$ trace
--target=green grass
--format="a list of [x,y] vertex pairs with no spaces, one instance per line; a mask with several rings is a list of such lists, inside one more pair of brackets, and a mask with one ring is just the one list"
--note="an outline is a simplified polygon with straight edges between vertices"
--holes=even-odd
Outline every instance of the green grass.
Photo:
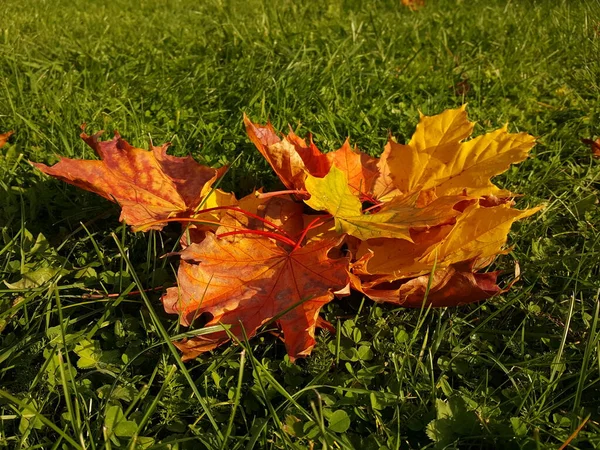
[[[159,1],[4,0],[0,5],[0,131],[17,131],[0,153],[0,332],[0,448],[195,448],[413,448],[558,448],[586,420],[570,448],[600,448],[600,214],[598,205],[600,166],[579,138],[600,135],[600,4],[597,0],[521,2],[429,0],[424,10],[412,12],[395,1]],[[321,332],[313,356],[294,365],[286,360],[284,346],[265,329],[248,344],[224,347],[183,366],[168,338],[186,331],[162,312],[159,289],[140,296],[128,292],[174,284],[175,259],[158,258],[173,248],[177,232],[134,234],[118,223],[117,206],[35,172],[26,161],[55,162],[57,154],[88,159],[93,153],[78,137],[81,122],[91,131],[116,129],[135,146],[172,141],[174,155],[190,154],[206,164],[219,165],[242,155],[222,186],[243,196],[257,186],[276,187],[278,182],[242,131],[242,111],[258,122],[270,118],[279,130],[289,123],[301,134],[311,131],[321,149],[335,149],[347,137],[374,156],[380,153],[390,131],[402,142],[412,135],[420,111],[431,115],[465,102],[479,134],[509,122],[510,129],[528,132],[540,138],[533,157],[497,180],[503,187],[526,194],[518,207],[547,202],[546,211],[514,227],[511,252],[494,265],[509,270],[518,259],[523,276],[510,292],[483,304],[424,312],[353,300],[333,302],[323,313],[337,328],[336,336]],[[465,79],[470,89],[465,93],[454,87]]]

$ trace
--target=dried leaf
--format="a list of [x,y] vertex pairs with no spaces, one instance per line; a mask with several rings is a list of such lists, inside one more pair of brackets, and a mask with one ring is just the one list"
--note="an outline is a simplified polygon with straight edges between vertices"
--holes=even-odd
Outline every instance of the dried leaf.
[[423,255],[428,253],[446,237],[454,227],[454,223],[421,229],[414,229],[410,231],[412,241],[385,238],[373,239],[362,242],[357,252],[357,261],[353,265],[353,273],[360,275],[385,275],[387,280],[393,280],[413,277],[431,270],[431,265],[418,261]]
[[489,298],[503,291],[496,283],[498,272],[476,273],[469,268],[458,266],[450,266],[449,268],[436,271],[431,282],[430,289],[427,293],[427,288],[430,282],[430,275],[425,275],[402,282],[397,286],[393,283],[373,284],[369,287],[360,286],[354,277],[352,286],[358,289],[374,301],[395,303],[407,307],[420,307],[424,306],[441,307],[456,306],[480,301]]
[[11,131],[1,134],[0,135],[0,148],[4,146],[8,141],[11,135],[15,134],[14,133],[13,131]]
[[511,226],[516,221],[530,216],[541,210],[542,206],[522,211],[513,209],[507,204],[486,208],[477,204],[468,208],[457,220],[456,224],[445,239],[437,246],[419,260],[421,263],[432,264],[436,263],[443,266],[476,258],[488,258],[493,257],[501,253]]
[[469,196],[495,195],[499,197],[507,197],[512,195],[509,191],[498,189],[489,179],[507,170],[511,164],[523,161],[528,155],[529,151],[535,144],[535,138],[525,133],[509,134],[506,127],[465,142],[461,142],[472,134],[474,123],[468,121],[464,106],[457,109],[445,111],[437,116],[422,116],[411,141],[406,145],[390,142],[391,149],[388,162],[394,185],[404,194],[435,188],[436,195],[440,197],[446,195],[458,195],[466,191]]
[[318,178],[308,175],[306,181],[306,189],[312,196],[304,202],[315,210],[328,212],[334,217],[337,232],[341,234],[346,233],[363,240],[375,238],[386,237],[411,240],[410,229],[416,227],[435,226],[448,222],[461,213],[453,207],[465,198],[456,196],[440,198],[423,209],[415,206],[416,198],[402,198],[386,203],[381,210],[372,214],[367,214],[362,211],[362,204],[357,195],[353,194],[349,186],[346,174],[334,166],[324,178]]
[[[190,157],[176,157],[167,155],[168,143],[158,147],[151,145],[148,151],[133,147],[116,133],[112,140],[100,142],[98,134],[91,136],[82,133],[83,140],[96,151],[102,160],[79,160],[64,158],[51,167],[38,163],[31,163],[43,172],[86,190],[96,193],[109,200],[117,202],[122,208],[120,219],[132,226],[141,226],[173,217],[187,217],[192,216],[206,194],[210,191],[212,183],[222,174],[223,169],[218,170],[198,164]],[[165,224],[155,223],[144,229],[161,229]]]
[[595,158],[600,158],[600,138],[599,138],[595,141],[591,139],[582,139],[581,141],[585,144],[589,145],[592,152],[592,156]]
[[392,148],[390,144],[391,141],[386,144],[377,164],[377,166],[379,173],[373,184],[372,195],[373,198],[381,202],[388,201],[401,195],[401,192],[396,187],[393,182],[388,161]]
[[319,151],[311,140],[310,145],[291,132],[281,140],[270,123],[263,126],[252,122],[245,114],[244,121],[248,135],[257,148],[269,163],[287,188],[293,190],[300,190],[304,188],[304,181],[307,172],[320,176],[325,175],[331,166],[327,157]]
[[425,4],[425,0],[402,0],[402,4],[412,10],[415,11],[422,8]]
[[293,190],[304,190],[307,175],[319,178],[325,177],[333,165],[344,172],[348,178],[348,185],[353,193],[357,194],[362,200],[377,201],[388,199],[390,193],[398,191],[390,179],[387,164],[387,157],[389,151],[385,152],[380,159],[374,158],[365,153],[351,147],[348,140],[338,149],[325,155],[317,148],[311,138],[309,145],[292,132],[280,139],[270,123],[266,125],[260,125],[252,122],[244,114],[244,120],[248,135],[257,148],[267,160],[286,187]]
[[[327,254],[340,240],[320,240],[296,249],[286,250],[277,245],[273,240],[263,237],[247,237],[233,242],[208,234],[203,243],[190,245],[182,254],[182,261],[178,274],[179,287],[170,288],[162,299],[167,312],[179,314],[182,325],[188,326],[197,318],[208,312],[211,318],[206,325],[227,324],[232,325],[230,332],[239,338],[243,338],[242,327],[250,338],[261,325],[296,305],[292,310],[282,315],[277,321],[283,332],[286,348],[291,359],[308,355],[315,343],[314,333],[320,308],[334,297],[332,292],[344,287],[348,281],[348,258],[331,259]],[[225,331],[188,340],[178,346],[184,353],[184,359],[190,359],[202,352],[216,347],[229,339]]]
[[345,174],[347,178],[347,184],[353,194],[364,197],[367,199],[371,198],[374,183],[378,176],[379,172],[377,165],[378,160],[364,153],[352,150],[347,139],[342,147],[334,152],[327,154],[333,166]]

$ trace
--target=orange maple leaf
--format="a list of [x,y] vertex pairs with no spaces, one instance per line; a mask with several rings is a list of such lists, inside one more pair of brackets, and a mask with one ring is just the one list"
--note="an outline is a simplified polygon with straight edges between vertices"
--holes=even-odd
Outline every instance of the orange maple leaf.
[[326,176],[332,167],[336,167],[347,175],[349,189],[363,200],[373,202],[387,198],[397,189],[392,183],[387,165],[387,158],[389,150],[384,151],[380,158],[375,158],[350,146],[348,139],[339,149],[325,154],[321,152],[310,138],[310,145],[290,131],[288,135],[280,138],[270,123],[262,125],[253,122],[244,114],[244,121],[248,135],[257,148],[266,159],[286,187],[291,190],[305,190],[305,181],[308,175],[319,178]]
[[147,229],[161,229],[165,225],[159,221],[174,217],[188,217],[194,214],[205,196],[210,192],[212,183],[222,175],[224,168],[216,169],[198,164],[192,157],[174,157],[167,154],[168,143],[157,147],[150,144],[150,151],[133,147],[116,133],[111,141],[99,141],[100,132],[92,136],[82,133],[81,138],[100,155],[101,160],[78,160],[62,157],[58,163],[51,167],[38,163],[31,163],[37,168],[47,174],[118,203],[122,209],[120,219],[134,227],[153,223]]
[[[253,336],[261,325],[278,316],[277,323],[282,330],[288,354],[292,360],[309,354],[315,344],[314,334],[320,308],[333,299],[333,292],[342,288],[348,283],[348,258],[331,259],[327,254],[339,243],[340,239],[325,239],[309,243],[305,246],[286,250],[267,237],[250,236],[231,241],[208,234],[200,244],[192,244],[181,253],[182,260],[178,273],[178,287],[168,289],[162,300],[167,313],[179,314],[182,325],[189,326],[199,317],[207,313],[211,316],[206,326],[221,324],[231,325],[229,331],[241,340],[245,332],[249,337]],[[192,338],[176,344],[183,353],[183,359],[190,359],[229,340],[228,334],[224,331]]]
[[291,190],[300,190],[304,188],[304,180],[307,172],[320,176],[324,175],[329,171],[330,165],[329,159],[315,146],[311,139],[309,145],[291,131],[286,137],[280,138],[270,123],[264,126],[254,123],[244,114],[244,121],[248,135],[257,148],[269,163],[286,187]]
[[402,4],[412,10],[415,11],[425,6],[425,0],[402,0]]
[[581,141],[585,144],[589,145],[592,152],[592,156],[595,158],[600,158],[600,138],[599,138],[595,140],[595,141],[591,139],[582,139]]
[[459,264],[434,272],[432,281],[429,274],[410,279],[393,282],[375,283],[362,283],[358,277],[352,276],[352,286],[373,300],[379,302],[386,302],[398,304],[405,307],[444,307],[461,305],[481,301],[503,292],[496,282],[499,272],[477,273],[473,268],[474,260]]
[[0,148],[4,146],[8,141],[10,137],[14,132],[12,131],[7,132],[2,134],[0,134]]

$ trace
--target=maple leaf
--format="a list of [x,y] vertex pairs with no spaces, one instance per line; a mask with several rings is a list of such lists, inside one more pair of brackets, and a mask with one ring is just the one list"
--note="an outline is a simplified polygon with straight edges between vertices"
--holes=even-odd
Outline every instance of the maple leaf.
[[468,121],[464,105],[460,108],[446,111],[438,115],[421,117],[411,141],[406,145],[400,144],[390,141],[390,154],[387,161],[394,185],[405,195],[410,193],[435,188],[436,196],[457,195],[465,191],[471,196],[494,195],[498,197],[507,197],[513,195],[508,191],[499,189],[489,179],[507,170],[511,164],[523,161],[528,155],[529,151],[535,144],[535,138],[525,133],[512,134],[507,132],[507,126],[465,142],[461,142],[471,135],[475,123]]
[[592,156],[595,158],[600,158],[600,138],[599,138],[595,140],[595,141],[591,139],[581,139],[581,141],[585,144],[589,145],[592,152]]
[[435,265],[442,268],[452,264],[476,258],[481,260],[492,258],[502,253],[511,225],[516,221],[530,216],[544,208],[540,207],[523,210],[513,209],[507,202],[496,206],[482,207],[479,203],[468,207],[457,219],[455,224],[448,224],[421,230],[415,229],[411,231],[412,242],[389,239],[374,239],[363,243],[358,253],[360,263],[356,265],[355,273],[362,275],[386,275],[380,278],[383,281],[411,277],[429,271]]
[[377,163],[377,167],[379,172],[373,183],[371,195],[373,199],[382,202],[388,201],[400,195],[401,193],[394,184],[388,161],[391,153],[391,146],[388,142]]
[[435,272],[432,280],[430,274],[420,276],[415,278],[394,283],[383,283],[367,285],[363,284],[358,277],[352,276],[352,286],[366,295],[374,301],[394,303],[406,307],[420,307],[425,306],[441,307],[456,306],[481,301],[503,292],[496,282],[499,272],[475,273],[470,262],[450,266]]
[[320,178],[325,176],[333,166],[347,174],[349,188],[363,200],[378,201],[388,199],[389,195],[397,190],[392,183],[387,165],[388,150],[378,159],[356,149],[352,149],[348,140],[337,150],[324,154],[316,146],[311,138],[309,144],[291,132],[282,138],[276,133],[271,124],[261,125],[252,122],[245,114],[244,121],[248,135],[257,148],[267,160],[285,186],[291,190],[304,190],[307,175]]
[[464,200],[464,197],[456,196],[444,197],[435,201],[424,208],[419,208],[415,206],[416,198],[400,198],[396,201],[387,202],[379,211],[371,214],[365,214],[362,210],[362,205],[358,196],[349,188],[346,173],[334,166],[324,178],[318,178],[308,175],[306,181],[306,189],[312,196],[304,202],[315,210],[329,212],[334,218],[337,232],[341,234],[346,233],[364,240],[381,237],[387,237],[411,240],[410,233],[411,228],[437,225],[445,223],[461,213],[453,208],[458,203]]
[[244,121],[248,135],[257,148],[269,163],[286,187],[291,190],[301,190],[304,186],[304,181],[307,172],[317,175],[325,175],[331,166],[327,157],[319,151],[312,141],[307,145],[305,141],[291,132],[281,140],[270,123],[264,126],[254,123],[244,114]]
[[378,160],[365,153],[356,151],[352,149],[347,139],[339,150],[326,154],[334,167],[346,174],[347,180],[347,184],[353,194],[364,195],[368,195],[372,190],[379,173],[379,169],[377,165]]
[[[181,256],[183,260],[178,271],[178,287],[168,289],[162,299],[166,312],[179,314],[182,325],[189,326],[201,315],[208,313],[211,318],[206,325],[231,324],[230,332],[243,340],[242,326],[248,336],[253,336],[261,325],[283,313],[276,321],[283,332],[286,348],[291,359],[309,355],[315,343],[314,334],[320,308],[333,298],[333,292],[342,288],[348,283],[348,258],[331,259],[327,254],[338,244],[340,239],[324,239],[290,250],[277,245],[271,238],[251,236],[232,241],[210,234],[199,244],[193,244],[185,249]],[[177,344],[184,353],[183,358],[190,359],[225,342],[230,338],[225,331],[197,337]]]
[[172,217],[190,217],[199,206],[204,196],[210,192],[212,183],[222,175],[224,168],[215,169],[196,163],[192,157],[174,157],[167,154],[168,143],[158,147],[151,145],[149,151],[133,147],[116,133],[111,141],[99,141],[100,132],[92,136],[82,133],[81,138],[100,155],[101,160],[79,160],[62,157],[58,163],[51,167],[38,163],[31,163],[37,168],[47,174],[116,202],[121,206],[122,210],[120,219],[133,227],[154,223],[144,229],[160,229],[165,225],[159,221]]
[[11,135],[15,133],[12,131],[10,131],[2,134],[0,134],[0,148],[4,146],[8,141]]
[[456,224],[447,236],[432,250],[418,260],[423,263],[447,265],[476,258],[490,258],[501,253],[511,227],[514,222],[530,216],[542,210],[544,206],[540,206],[523,211],[511,208],[510,204],[504,204],[485,208],[476,203],[467,209],[457,220]]
[[362,241],[356,252],[356,260],[352,266],[352,272],[361,276],[376,275],[379,280],[386,281],[412,277],[431,271],[431,265],[418,262],[420,258],[427,254],[447,236],[454,227],[454,222],[437,226],[420,229],[416,228],[410,230],[411,241],[401,239],[385,238],[379,238]]
[[425,0],[402,0],[402,4],[407,7],[413,11],[415,11],[422,8],[425,4]]
[[[456,224],[412,231],[413,242],[390,239],[376,239],[364,242],[358,254],[359,258],[353,265],[353,287],[374,300],[398,303],[404,306],[421,306],[429,280],[428,272],[437,267],[432,286],[427,299],[427,304],[436,307],[453,306],[482,300],[500,292],[500,288],[495,283],[496,275],[480,274],[475,271],[490,264],[496,256],[505,252],[504,248],[511,225],[516,221],[531,216],[543,208],[537,207],[522,211],[511,208],[510,203],[503,203],[485,208],[477,204],[468,207],[458,218]],[[417,277],[407,282],[406,278]]]

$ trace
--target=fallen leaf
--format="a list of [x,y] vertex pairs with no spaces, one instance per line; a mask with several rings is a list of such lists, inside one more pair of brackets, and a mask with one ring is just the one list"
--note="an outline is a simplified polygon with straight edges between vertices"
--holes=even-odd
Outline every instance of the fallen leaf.
[[116,133],[112,140],[100,142],[99,133],[92,136],[81,134],[82,139],[100,155],[101,160],[78,160],[62,157],[58,163],[51,167],[38,163],[31,163],[37,168],[47,174],[118,203],[122,208],[120,220],[124,220],[129,225],[146,229],[161,229],[165,225],[159,221],[173,217],[190,217],[200,205],[203,197],[210,192],[212,183],[222,174],[224,169],[215,169],[198,164],[190,157],[176,157],[167,155],[168,143],[158,147],[151,145],[149,151],[133,147]]
[[[359,290],[373,300],[379,302],[386,302],[398,304],[405,307],[440,307],[457,306],[481,301],[501,293],[502,289],[495,283],[499,272],[477,273],[464,264],[449,267],[435,272],[430,284],[430,274],[424,275],[409,280],[396,283],[389,283],[373,284],[369,287],[361,286],[360,281],[354,276],[353,281],[353,287]],[[429,292],[426,291],[429,285]]]
[[[291,359],[309,355],[315,343],[314,333],[319,311],[323,305],[332,300],[333,292],[344,287],[348,281],[348,258],[330,259],[327,254],[340,240],[320,240],[292,250],[283,249],[271,239],[264,237],[248,237],[232,242],[209,234],[200,244],[193,244],[184,250],[178,274],[179,286],[168,289],[162,300],[167,312],[180,315],[181,325],[190,326],[196,318],[208,313],[211,319],[205,325],[231,324],[230,333],[243,340],[243,328],[248,337],[253,336],[261,325],[283,313],[276,321],[283,332],[286,348]],[[190,359],[229,340],[225,331],[190,339],[177,345],[184,353],[184,359]]]
[[389,170],[387,166],[387,157],[390,151],[385,151],[379,159],[351,147],[348,140],[337,150],[324,154],[316,146],[311,138],[309,144],[290,131],[287,136],[280,138],[270,123],[263,125],[254,123],[244,114],[244,121],[248,135],[257,148],[269,163],[285,186],[291,190],[303,190],[305,186],[305,181],[308,175],[319,178],[325,177],[333,165],[345,173],[348,178],[348,184],[351,190],[364,200],[371,201],[381,201],[387,199],[390,194],[397,191],[389,175]]
[[[365,201],[371,198],[370,192],[372,192],[374,183],[378,176],[379,172],[377,165],[378,160],[364,153],[352,150],[347,139],[342,147],[334,152],[327,154],[333,166],[346,174],[347,180],[347,184],[353,194],[365,197]],[[323,176],[326,176],[327,172]]]
[[391,280],[410,278],[431,270],[431,265],[419,262],[420,258],[425,254],[429,253],[434,246],[439,244],[450,232],[454,226],[454,222],[443,225],[420,229],[410,229],[411,241],[406,240],[385,238],[372,239],[362,242],[357,252],[357,260],[352,267],[352,272],[358,275],[376,275],[380,278],[385,275],[384,279]]
[[4,146],[8,141],[11,135],[15,134],[14,133],[13,131],[11,131],[1,134],[0,135],[0,148]]
[[405,195],[410,193],[434,188],[438,197],[449,195],[458,195],[466,191],[469,196],[494,195],[498,197],[508,197],[513,195],[508,191],[499,189],[489,179],[505,171],[513,164],[524,160],[535,143],[535,138],[525,133],[510,134],[506,127],[477,137],[468,141],[461,142],[471,135],[475,123],[468,121],[465,106],[433,116],[422,116],[411,141],[406,145],[390,142],[391,150],[388,159],[389,168],[394,185]]
[[394,184],[393,181],[388,162],[392,148],[390,144],[391,141],[388,141],[377,163],[377,166],[379,173],[373,184],[372,195],[373,198],[381,202],[389,201],[390,200],[401,195],[401,193]]
[[425,0],[402,0],[402,4],[412,10],[415,11],[425,6]]
[[592,156],[595,158],[600,158],[600,138],[599,138],[595,141],[591,139],[582,139],[581,141],[585,144],[589,145],[592,152]]
[[493,257],[501,253],[511,227],[514,222],[530,216],[540,211],[544,207],[540,206],[523,211],[512,208],[507,204],[485,208],[476,203],[467,209],[457,220],[456,224],[447,236],[440,243],[421,258],[419,262],[432,265],[435,263],[441,266],[445,266],[475,258],[488,258]]
[[455,196],[444,197],[435,201],[424,208],[418,208],[415,203],[417,198],[400,198],[387,203],[377,212],[370,214],[363,212],[360,198],[349,188],[346,174],[334,166],[324,178],[318,178],[308,175],[306,181],[306,189],[312,196],[304,202],[316,211],[326,211],[333,216],[337,232],[341,234],[347,233],[362,240],[384,237],[403,239],[411,241],[410,228],[434,226],[446,223],[461,213],[453,208],[458,203],[462,201],[465,197]]
[[280,138],[270,123],[264,126],[254,123],[244,114],[244,121],[248,135],[257,148],[269,163],[284,185],[291,190],[300,190],[304,188],[304,181],[307,172],[320,176],[325,175],[330,167],[329,159],[319,151],[311,140],[310,145],[291,132],[286,137]]

